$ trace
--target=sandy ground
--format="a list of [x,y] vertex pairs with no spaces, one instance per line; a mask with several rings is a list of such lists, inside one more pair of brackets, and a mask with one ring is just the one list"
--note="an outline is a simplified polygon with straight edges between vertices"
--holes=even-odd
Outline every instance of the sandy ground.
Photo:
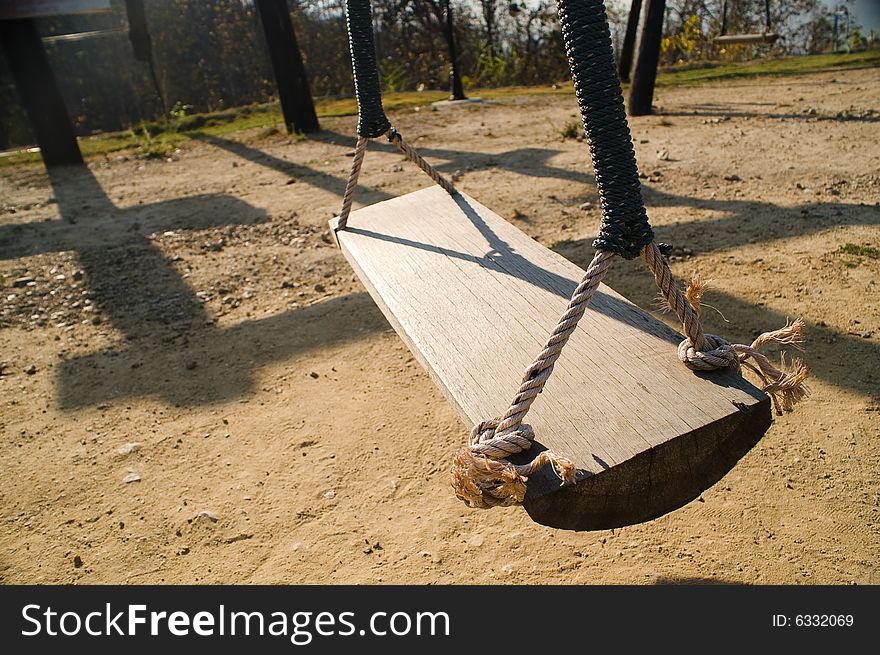
[[[650,214],[660,240],[676,245],[673,272],[687,278],[695,269],[716,281],[709,314],[709,329],[739,341],[800,315],[806,320],[813,396],[793,413],[778,419],[760,444],[700,500],[650,523],[605,532],[571,533],[535,525],[520,508],[470,511],[455,499],[447,482],[451,455],[467,436],[454,414],[383,318],[328,237],[326,222],[337,211],[353,144],[354,119],[324,120],[325,133],[300,142],[255,131],[228,138],[202,137],[165,162],[113,156],[82,173],[46,176],[42,168],[5,169],[0,176],[0,361],[0,471],[0,582],[13,583],[399,582],[404,583],[644,583],[690,581],[765,583],[879,583],[880,482],[880,259],[838,252],[846,243],[880,247],[880,70],[660,90],[658,115],[631,120]],[[404,134],[463,189],[583,267],[588,261],[599,214],[585,144],[559,137],[576,110],[573,98],[542,97],[400,113],[392,117]],[[368,154],[357,203],[373,203],[429,183],[388,146],[377,143]],[[637,262],[616,264],[608,283],[643,307],[656,307],[654,282]]]

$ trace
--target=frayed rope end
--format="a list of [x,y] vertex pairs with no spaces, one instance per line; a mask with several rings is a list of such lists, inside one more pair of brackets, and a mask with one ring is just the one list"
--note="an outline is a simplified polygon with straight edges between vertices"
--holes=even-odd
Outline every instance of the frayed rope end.
[[[759,335],[750,346],[734,346],[742,363],[756,373],[764,383],[762,390],[772,398],[776,414],[781,415],[786,411],[791,411],[796,403],[808,397],[811,392],[805,383],[810,374],[809,366],[799,358],[794,358],[790,368],[785,359],[785,353],[781,354],[779,367],[775,366],[759,349],[767,343],[790,346],[802,350],[804,323],[801,318],[792,322],[788,322],[783,328]],[[749,359],[753,360],[754,364],[748,363]]]
[[701,305],[703,296],[711,284],[711,280],[705,279],[697,272],[694,272],[690,282],[685,292],[685,298],[694,310],[698,317],[701,315]]
[[576,480],[576,468],[571,461],[550,451],[542,451],[528,464],[516,465],[504,459],[494,459],[474,451],[472,446],[462,448],[456,453],[451,470],[453,488],[457,497],[465,502],[469,507],[483,509],[501,506],[508,506],[522,503],[526,494],[527,477],[548,465],[561,480],[561,484],[574,484]]

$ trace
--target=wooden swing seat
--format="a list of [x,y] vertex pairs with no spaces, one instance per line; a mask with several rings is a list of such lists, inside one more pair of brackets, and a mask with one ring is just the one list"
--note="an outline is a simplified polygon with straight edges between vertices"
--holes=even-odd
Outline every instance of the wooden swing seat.
[[[679,362],[675,351],[683,337],[606,286],[601,285],[527,419],[537,433],[533,449],[510,459],[518,464],[532,458],[535,449],[549,448],[571,459],[578,469],[578,483],[562,487],[548,467],[530,478],[524,506],[535,521],[554,527],[580,530],[613,528],[652,519],[687,503],[721,478],[764,435],[771,421],[770,399],[735,372],[723,370],[697,375]],[[514,396],[524,373],[556,324],[584,271],[558,254],[546,248],[465,194],[450,195],[434,186],[352,212],[347,228],[336,233],[341,250],[383,313],[467,425],[503,414]]]
[[736,45],[737,44],[774,44],[781,36],[776,33],[757,33],[755,34],[744,34],[726,35],[715,37],[714,42],[718,44]]

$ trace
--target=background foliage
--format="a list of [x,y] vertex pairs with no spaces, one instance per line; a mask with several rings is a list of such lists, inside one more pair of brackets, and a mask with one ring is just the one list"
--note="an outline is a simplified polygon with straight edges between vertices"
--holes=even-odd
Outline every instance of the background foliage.
[[[259,19],[251,0],[146,0],[159,84],[175,121],[192,112],[212,111],[273,100],[274,83]],[[112,0],[113,13],[105,15],[56,17],[38,20],[41,33],[47,36],[94,30],[118,30],[89,40],[48,42],[45,47],[79,134],[122,129],[162,117],[163,111],[145,64],[135,61],[128,38],[123,0]],[[525,0],[511,13],[509,2],[501,0],[452,0],[460,65],[465,86],[535,85],[563,81],[568,75],[554,3],[549,0]],[[773,28],[784,36],[775,46],[717,48],[711,41],[719,32],[721,0],[668,0],[662,65],[738,60],[766,54],[817,53],[831,48],[831,17],[818,0],[772,0]],[[383,82],[387,90],[443,89],[448,86],[448,51],[440,23],[437,0],[374,0],[375,28]],[[314,95],[339,97],[353,94],[342,0],[288,0]],[[33,141],[4,59],[0,57],[0,149]],[[730,0],[728,33],[763,30],[763,2]],[[622,39],[628,7],[619,0],[607,2],[615,43]],[[853,45],[862,44],[858,34]]]

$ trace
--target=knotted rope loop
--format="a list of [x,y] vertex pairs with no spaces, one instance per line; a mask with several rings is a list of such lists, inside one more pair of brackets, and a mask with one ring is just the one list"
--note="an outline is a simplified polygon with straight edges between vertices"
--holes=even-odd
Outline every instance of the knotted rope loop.
[[788,323],[781,329],[763,333],[756,338],[751,345],[732,344],[721,337],[703,332],[700,315],[702,298],[710,283],[695,274],[686,290],[682,292],[675,282],[667,262],[656,245],[651,243],[643,251],[643,257],[654,274],[657,284],[671,309],[676,312],[687,336],[680,344],[678,350],[678,358],[691,370],[708,371],[731,367],[737,369],[744,365],[757,374],[763,382],[762,390],[771,397],[777,415],[792,409],[793,405],[809,395],[809,390],[805,384],[810,372],[806,364],[800,359],[794,359],[790,368],[785,362],[784,355],[778,368],[759,350],[765,344],[789,345],[799,349],[803,339],[804,322],[800,319]]
[[678,351],[679,360],[692,370],[709,371],[728,367],[739,368],[739,359],[732,345],[725,339],[716,335],[704,333],[704,344],[702,350],[697,350],[690,338],[686,338],[679,344]]
[[475,452],[494,458],[504,458],[530,448],[534,437],[534,430],[529,424],[520,424],[517,428],[502,434],[498,433],[499,419],[491,419],[479,423],[472,428],[469,439],[469,444]]
[[571,461],[550,451],[541,452],[527,464],[517,465],[507,461],[507,457],[531,448],[535,433],[530,425],[521,423],[517,428],[502,433],[498,431],[501,419],[491,419],[479,423],[471,430],[469,445],[459,450],[454,457],[452,468],[452,485],[457,497],[473,508],[485,509],[522,503],[525,497],[527,478],[546,466],[550,465],[563,484],[575,482],[575,468]]
[[531,406],[544,387],[565,345],[585,312],[589,302],[611,265],[614,253],[597,251],[582,280],[575,290],[564,313],[550,336],[544,349],[526,370],[516,395],[509,408],[502,417],[481,422],[472,429],[468,446],[458,451],[454,458],[452,469],[452,484],[457,496],[471,507],[484,509],[521,503],[526,493],[526,478],[549,464],[563,483],[575,483],[575,466],[570,460],[548,450],[540,453],[526,465],[515,465],[505,460],[509,456],[530,448],[534,439],[534,429],[523,421]]

